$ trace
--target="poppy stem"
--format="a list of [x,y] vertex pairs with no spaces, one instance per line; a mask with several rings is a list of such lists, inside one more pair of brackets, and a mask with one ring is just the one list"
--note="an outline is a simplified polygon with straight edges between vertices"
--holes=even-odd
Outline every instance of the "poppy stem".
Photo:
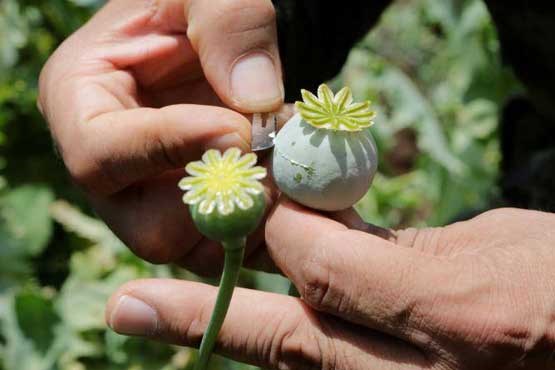
[[208,326],[202,339],[199,351],[199,355],[195,370],[206,370],[219,332],[226,316],[235,286],[237,282],[244,256],[246,240],[244,237],[239,239],[222,241],[225,252],[224,270],[221,278],[217,297],[214,309]]

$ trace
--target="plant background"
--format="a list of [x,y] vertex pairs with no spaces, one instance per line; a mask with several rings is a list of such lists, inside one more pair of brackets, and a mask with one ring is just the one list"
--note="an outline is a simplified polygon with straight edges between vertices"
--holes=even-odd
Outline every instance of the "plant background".
[[[35,107],[38,74],[47,57],[64,38],[89,18],[101,0],[0,0],[0,370],[162,369],[167,370],[191,369],[197,353],[193,350],[122,337],[106,329],[103,318],[104,305],[108,296],[123,282],[140,277],[169,276],[198,280],[191,274],[171,267],[150,265],[133,256],[92,213],[81,195],[70,183],[59,158],[55,155],[46,126]],[[391,7],[374,30],[354,48],[342,73],[331,84],[336,87],[345,84],[352,87],[357,98],[371,98],[380,114],[373,129],[380,151],[380,172],[367,196],[357,206],[366,221],[394,227],[444,224],[495,204],[498,191],[496,185],[500,157],[497,133],[498,111],[505,99],[520,89],[512,76],[501,64],[497,37],[486,8],[480,0],[404,0]],[[240,280],[244,286],[281,292],[286,290],[287,282],[280,277],[245,271]],[[248,369],[252,367],[217,358],[213,364],[213,369]]]

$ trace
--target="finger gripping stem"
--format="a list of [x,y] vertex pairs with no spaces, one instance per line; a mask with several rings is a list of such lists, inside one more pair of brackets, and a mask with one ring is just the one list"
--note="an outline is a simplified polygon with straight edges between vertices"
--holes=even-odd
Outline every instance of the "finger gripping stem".
[[195,370],[206,370],[219,332],[226,316],[235,286],[237,282],[244,256],[245,244],[245,238],[231,240],[222,242],[225,252],[224,270],[221,278],[217,297],[214,309],[208,326],[201,342],[198,359]]

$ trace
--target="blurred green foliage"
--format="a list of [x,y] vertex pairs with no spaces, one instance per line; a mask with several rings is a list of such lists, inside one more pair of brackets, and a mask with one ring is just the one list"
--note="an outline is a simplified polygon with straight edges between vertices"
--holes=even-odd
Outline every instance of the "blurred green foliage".
[[[192,368],[196,351],[124,337],[105,329],[103,311],[106,298],[122,283],[135,278],[152,276],[197,279],[194,275],[166,266],[153,266],[134,257],[103,223],[91,216],[85,201],[70,183],[61,162],[54,152],[46,126],[35,107],[38,74],[42,65],[60,42],[85,21],[101,2],[97,0],[1,0],[0,6],[0,370],[156,369],[173,370]],[[500,157],[497,136],[498,109],[506,97],[519,89],[514,79],[501,65],[495,31],[484,5],[478,0],[416,0],[400,2],[387,11],[378,27],[355,47],[342,74],[332,83],[350,85],[358,98],[371,98],[380,114],[373,129],[381,152],[380,171],[373,186],[357,208],[367,221],[386,226],[437,225],[447,223],[467,211],[485,208],[496,196],[496,179]],[[285,279],[245,271],[241,280],[245,286],[282,292],[287,288]],[[213,369],[248,369],[248,366],[217,358]]]
[[380,173],[370,191],[358,208],[367,221],[390,226],[440,225],[489,206],[497,196],[496,183],[500,159],[497,127],[499,110],[506,98],[518,91],[519,87],[511,73],[502,66],[499,54],[499,46],[494,27],[483,2],[475,0],[461,1],[422,0],[402,2],[385,13],[378,28],[369,34],[352,52],[338,83],[351,85],[356,95],[374,100],[379,113],[373,129],[381,152]]

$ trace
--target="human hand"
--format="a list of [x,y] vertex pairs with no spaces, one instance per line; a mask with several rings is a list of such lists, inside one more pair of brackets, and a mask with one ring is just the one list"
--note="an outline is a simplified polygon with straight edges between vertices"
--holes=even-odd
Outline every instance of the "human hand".
[[208,274],[220,271],[223,253],[219,246],[204,239],[195,231],[176,184],[184,174],[183,166],[190,161],[198,159],[207,148],[225,149],[234,145],[244,151],[250,150],[250,122],[235,110],[245,113],[271,111],[280,107],[283,101],[283,90],[277,42],[274,8],[270,0],[142,0],[112,0],[86,24],[66,40],[50,59],[41,74],[38,106],[49,123],[52,134],[72,178],[84,189],[97,212],[123,241],[138,255],[152,262],[177,262],[198,273]]
[[[285,200],[277,206],[267,223],[266,236],[269,251],[276,263],[300,290],[303,299],[243,289],[237,289],[219,337],[218,351],[233,358],[273,369],[442,369],[472,370],[483,369],[554,369],[555,362],[555,214],[513,209],[500,209],[485,213],[471,220],[440,228],[410,229],[394,232],[356,224],[354,229]],[[125,284],[110,300],[106,313],[107,322],[117,332],[142,336],[184,345],[198,345],[213,306],[216,288],[202,284],[173,280],[141,280]]]

